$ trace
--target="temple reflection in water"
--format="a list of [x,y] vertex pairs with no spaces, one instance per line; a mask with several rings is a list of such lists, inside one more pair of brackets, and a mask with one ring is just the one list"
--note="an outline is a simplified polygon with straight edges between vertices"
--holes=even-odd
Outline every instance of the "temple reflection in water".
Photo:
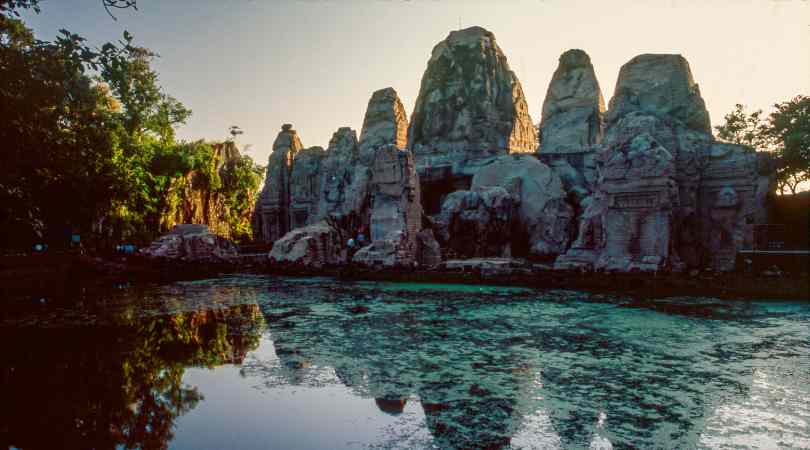
[[[323,408],[350,418],[360,416],[353,396],[378,411],[365,428],[384,426],[381,437],[366,429],[359,441],[381,439],[383,447],[496,448],[568,448],[594,445],[645,446],[671,441],[687,447],[740,441],[734,430],[761,434],[761,442],[801,446],[804,432],[793,425],[810,417],[810,407],[793,401],[787,410],[772,410],[768,398],[775,392],[784,398],[807,398],[808,374],[800,369],[810,360],[810,310],[803,304],[722,303],[706,299],[678,299],[644,302],[564,291],[542,292],[503,288],[416,286],[388,284],[342,284],[326,279],[295,280],[236,277],[204,282],[186,283],[82,299],[79,303],[45,307],[22,300],[0,323],[0,339],[5,357],[0,388],[0,446],[20,448],[196,448],[186,437],[207,427],[258,424],[283,434],[285,420],[305,421],[312,434],[327,433],[324,414],[307,408]],[[728,411],[739,406],[758,419],[756,427]],[[286,390],[306,392],[306,401],[294,395],[262,397],[262,393]],[[249,436],[236,436],[233,447],[258,446]],[[234,384],[246,384],[254,394],[234,394]],[[352,446],[322,435],[321,440],[336,448]],[[214,396],[216,407],[227,411],[206,409],[206,396]],[[284,446],[295,446],[304,437],[289,435]],[[211,382],[202,382],[201,373],[212,373]],[[183,418],[203,409],[190,423]],[[235,378],[224,367],[237,367]]]

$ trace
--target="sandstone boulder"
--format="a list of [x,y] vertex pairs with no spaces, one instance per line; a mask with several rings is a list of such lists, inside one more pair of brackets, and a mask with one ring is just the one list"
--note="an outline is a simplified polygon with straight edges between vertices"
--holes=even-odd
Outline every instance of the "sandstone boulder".
[[417,264],[416,257],[415,240],[402,231],[394,231],[385,238],[374,241],[372,244],[362,248],[354,255],[353,262],[359,265],[367,267],[380,269],[403,268],[413,268]]
[[320,268],[342,262],[341,255],[341,244],[337,233],[324,222],[320,222],[291,231],[275,242],[269,256],[271,262],[279,264],[288,264],[310,268]]
[[492,33],[480,27],[474,27],[452,32],[446,39],[435,46],[422,79],[420,90],[411,119],[408,137],[408,146],[413,152],[421,176],[430,178],[435,171],[440,176],[448,170],[452,176],[471,175],[477,168],[476,161],[491,158],[511,152],[528,152],[536,149],[536,132],[530,117],[520,82],[510,69],[504,54],[498,46]]
[[220,262],[232,260],[238,256],[238,249],[231,241],[210,232],[208,226],[199,224],[182,224],[176,226],[168,233],[152,242],[150,246],[142,251],[144,255],[156,258],[174,259],[189,262]]
[[513,221],[516,209],[519,203],[503,186],[489,186],[470,191],[457,191],[450,194],[444,201],[441,212],[434,220],[439,240],[452,256],[465,258],[495,256],[510,256],[511,250]]
[[528,255],[542,259],[553,258],[566,250],[570,239],[574,215],[573,209],[566,200],[566,194],[559,176],[548,166],[542,163],[531,155],[510,155],[501,157],[477,172],[472,181],[472,190],[488,187],[500,186],[507,190],[518,203],[516,218],[520,232],[525,238]]
[[589,57],[583,50],[574,49],[563,53],[559,59],[559,65],[553,76],[544,100],[540,128],[541,142],[539,150],[540,154],[557,154],[580,153],[590,150],[591,146],[600,142],[603,134],[605,107],[603,96]]

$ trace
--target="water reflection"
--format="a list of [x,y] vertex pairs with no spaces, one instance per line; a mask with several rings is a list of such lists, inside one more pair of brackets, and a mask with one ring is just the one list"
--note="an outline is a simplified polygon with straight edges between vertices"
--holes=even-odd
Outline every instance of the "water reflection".
[[102,326],[69,325],[13,328],[0,328],[0,340],[3,344],[3,365],[0,369],[0,425],[0,448],[50,449],[55,448],[134,448],[155,449],[166,448],[172,438],[175,419],[194,408],[204,398],[196,388],[182,383],[185,368],[193,366],[212,367],[228,363],[241,363],[248,351],[257,347],[263,322],[256,304],[213,310],[135,317],[119,314],[106,318],[109,324]]
[[[649,302],[590,297],[572,292],[547,292],[539,302],[535,293],[509,292],[470,293],[466,291],[416,294],[369,287],[358,296],[357,287],[309,286],[308,296],[286,296],[288,288],[273,290],[263,308],[282,367],[269,368],[247,362],[244,372],[282,382],[315,386],[328,380],[327,372],[333,369],[338,379],[358,395],[372,399],[385,414],[397,414],[412,397],[419,400],[435,445],[441,448],[504,448],[519,438],[515,445],[525,445],[526,430],[533,427],[539,438],[530,441],[541,447],[634,446],[646,447],[668,443],[678,447],[695,447],[707,437],[706,419],[732,400],[749,398],[755,370],[773,373],[772,357],[781,353],[783,363],[794,367],[798,376],[810,383],[810,372],[805,370],[810,356],[810,332],[779,323],[780,313],[769,306],[690,299]],[[808,308],[802,307],[785,317],[804,325],[808,324]],[[778,411],[810,426],[810,419],[794,411]]]
[[727,302],[690,298],[644,301],[563,291],[541,292],[519,289],[362,283],[341,284],[329,279],[276,279],[233,277],[86,297],[72,303],[22,301],[4,309],[0,324],[3,366],[0,370],[0,448],[339,448],[702,448],[752,444],[767,448],[808,447],[810,380],[810,305],[798,303]]

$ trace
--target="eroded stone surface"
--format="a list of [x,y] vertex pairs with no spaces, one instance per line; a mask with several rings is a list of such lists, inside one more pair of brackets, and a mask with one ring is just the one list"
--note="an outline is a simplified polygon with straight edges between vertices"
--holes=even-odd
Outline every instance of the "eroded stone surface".
[[171,231],[152,242],[150,246],[142,251],[144,255],[157,258],[173,259],[191,262],[208,262],[229,261],[238,256],[238,248],[229,240],[211,232],[208,226],[200,224],[181,224],[174,227]]
[[528,246],[528,254],[537,258],[553,258],[565,251],[569,243],[574,214],[572,207],[566,200],[566,194],[559,176],[548,166],[542,163],[531,155],[518,154],[501,157],[491,164],[484,167],[472,179],[472,190],[488,187],[500,186],[507,190],[517,202],[516,220],[519,225],[520,234],[524,235]]
[[611,271],[656,271],[669,262],[673,219],[673,208],[678,203],[678,192],[675,177],[676,168],[674,156],[648,134],[641,134],[613,153],[603,170],[598,189],[588,204],[580,224],[579,237],[572,247],[574,251],[557,259],[556,264],[557,268],[591,267]]
[[322,194],[321,183],[321,166],[326,154],[323,148],[315,146],[301,150],[294,157],[290,178],[290,229],[300,228],[315,222],[317,216],[320,198]]
[[297,133],[290,124],[284,124],[273,145],[273,150],[269,158],[264,188],[259,197],[255,213],[254,230],[256,237],[266,242],[274,242],[290,230],[290,219],[289,215],[290,199],[290,179],[294,156],[304,148]]
[[583,210],[576,242],[555,264],[559,268],[580,267],[622,271],[672,269],[709,266],[720,271],[732,269],[736,250],[751,246],[754,223],[766,221],[764,201],[772,185],[772,173],[760,163],[756,153],[742,146],[716,142],[711,133],[708,112],[685,59],[678,55],[641,55],[623,66],[607,116],[607,129],[601,143],[595,147],[595,161],[598,175],[594,194],[581,201]]
[[326,151],[326,156],[321,163],[320,178],[320,194],[317,219],[321,220],[330,215],[344,215],[352,211],[359,211],[363,208],[363,204],[366,196],[366,183],[357,183],[357,175],[358,143],[355,131],[347,127],[339,128],[333,135]]
[[489,186],[470,191],[457,191],[450,194],[444,201],[441,212],[435,219],[438,238],[452,257],[462,257],[509,256],[511,250],[513,222],[518,201],[502,186]]
[[541,132],[541,142],[539,150],[540,154],[578,153],[589,151],[591,146],[600,142],[604,129],[605,103],[589,56],[582,50],[574,49],[563,53],[559,59],[559,65],[555,72],[549,85],[543,105],[543,114],[540,126]]
[[393,145],[386,145],[376,150],[370,186],[371,199],[370,232],[371,246],[362,249],[355,256],[355,262],[372,266],[380,265],[386,267],[412,265],[416,257],[417,248],[416,237],[421,228],[422,212],[418,177],[411,152],[400,149]]
[[293,230],[275,242],[269,257],[272,262],[305,266],[309,268],[318,268],[342,262],[341,255],[341,244],[337,235],[325,222],[319,222],[311,225]]
[[417,261],[422,268],[431,268],[436,267],[442,262],[442,254],[440,245],[435,238],[434,233],[429,229],[424,229],[417,234]]
[[614,94],[610,102],[607,118],[608,124],[612,124],[619,118],[633,111],[637,111],[677,121],[690,129],[711,134],[711,124],[698,85],[694,80],[688,63],[683,56],[667,54],[641,54],[621,67]]
[[385,145],[391,144],[403,150],[407,147],[408,119],[403,105],[396,91],[391,87],[375,91],[369,100],[360,137],[359,147],[361,162],[369,167],[372,163],[377,149]]
[[435,46],[422,79],[420,91],[413,113],[408,133],[408,146],[414,153],[421,176],[432,177],[434,171],[449,169],[453,177],[461,174],[472,175],[477,168],[475,162],[507,153],[533,151],[536,146],[536,134],[520,82],[510,69],[504,54],[498,46],[492,33],[480,27],[473,27],[464,30],[454,31],[443,41]]

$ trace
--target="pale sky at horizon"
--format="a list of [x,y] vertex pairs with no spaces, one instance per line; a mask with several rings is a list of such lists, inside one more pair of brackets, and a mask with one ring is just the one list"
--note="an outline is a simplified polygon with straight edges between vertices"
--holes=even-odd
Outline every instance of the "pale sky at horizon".
[[539,122],[544,95],[561,53],[570,48],[581,48],[591,56],[606,102],[611,98],[620,66],[640,53],[679,53],[686,56],[710,113],[713,127],[738,103],[768,111],[771,105],[801,94],[810,96],[810,2],[806,0],[668,0],[664,1],[504,0],[493,1],[455,0],[310,0],[288,1],[232,0],[139,0],[139,11],[117,11],[118,22],[110,19],[98,0],[42,0],[43,13],[24,17],[40,38],[51,38],[63,27],[97,44],[118,39],[125,28],[133,34],[137,43],[161,54],[155,65],[165,90],[194,111],[189,123],[177,132],[180,139],[225,139],[229,125],[238,125],[246,131],[237,142],[254,145],[249,154],[264,165],[282,123],[293,123],[305,146],[326,146],[333,132],[343,125],[359,131],[371,92],[389,86],[397,90],[410,116],[432,47],[454,29],[478,25],[492,31],[525,89],[533,122]]

